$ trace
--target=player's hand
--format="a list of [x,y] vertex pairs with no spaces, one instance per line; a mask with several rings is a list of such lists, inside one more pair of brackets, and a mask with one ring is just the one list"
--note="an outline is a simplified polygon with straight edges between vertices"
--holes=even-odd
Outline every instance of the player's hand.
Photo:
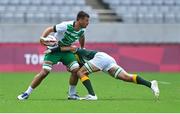
[[73,45],[71,46],[70,47],[70,51],[74,53],[76,53],[76,52],[78,48],[77,46]]
[[46,46],[45,43],[45,39],[44,41],[45,38],[44,37],[40,37],[40,43],[42,46]]

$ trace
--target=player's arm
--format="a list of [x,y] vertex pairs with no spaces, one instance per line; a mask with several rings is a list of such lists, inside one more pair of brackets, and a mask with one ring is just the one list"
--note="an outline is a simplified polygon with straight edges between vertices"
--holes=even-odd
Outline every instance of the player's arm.
[[66,51],[76,52],[78,48],[75,46],[66,46],[62,47],[58,46],[58,47],[51,49],[46,50],[44,53],[46,54],[51,53],[63,51],[61,52]]
[[81,48],[84,48],[85,44],[85,36],[83,35],[79,40],[79,41]]
[[73,45],[74,46],[61,47],[60,48],[61,51],[68,51],[75,52],[77,49],[77,47]]
[[54,29],[54,27],[52,25],[51,27],[47,27],[43,32],[40,38],[40,42],[43,46],[44,45],[43,40],[44,42],[44,38],[46,38],[50,33],[55,32]]
[[50,33],[55,32],[54,29],[54,27],[52,25],[51,27],[47,27],[43,32],[41,36],[42,37],[47,37]]

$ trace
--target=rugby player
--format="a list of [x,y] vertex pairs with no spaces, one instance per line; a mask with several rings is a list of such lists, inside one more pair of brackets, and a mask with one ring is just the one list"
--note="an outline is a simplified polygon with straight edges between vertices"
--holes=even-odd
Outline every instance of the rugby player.
[[[23,100],[27,99],[32,92],[47,76],[51,70],[53,65],[59,63],[57,62],[62,62],[69,70],[70,68],[71,76],[69,80],[69,86],[68,99],[78,99],[79,97],[80,96],[76,95],[76,91],[75,86],[77,85],[78,81],[77,72],[79,68],[79,65],[73,53],[69,51],[67,52],[55,51],[57,52],[45,54],[44,61],[41,71],[36,75],[29,86],[25,92],[21,94],[17,97],[19,100]],[[55,38],[59,39],[58,40],[58,45],[53,47],[49,47],[49,48],[54,49],[58,46],[61,47],[65,46],[69,46],[76,41],[79,40],[79,41],[81,48],[84,48],[85,42],[85,35],[84,37],[85,32],[85,28],[88,26],[89,22],[89,16],[86,12],[82,11],[80,11],[77,15],[76,21],[66,21],[61,23],[54,26],[49,27],[45,29],[41,36],[41,37],[46,38],[49,34],[54,33]],[[40,41],[43,46],[43,43],[40,39]]]
[[82,66],[77,73],[77,74],[81,81],[88,91],[88,95],[82,99],[89,100],[96,100],[98,99],[92,87],[91,83],[89,79],[88,74],[95,72],[102,71],[107,73],[114,78],[117,79],[138,84],[143,85],[151,89],[154,94],[155,97],[158,98],[160,93],[159,90],[158,86],[158,82],[156,80],[150,81],[148,81],[136,74],[132,74],[128,73],[120,66],[116,63],[115,59],[106,53],[104,52],[100,52],[91,50],[83,49],[76,48],[76,46],[70,46],[72,47],[67,47],[61,48],[61,51],[66,51],[70,50],[76,52],[75,54],[78,61],[81,66]]

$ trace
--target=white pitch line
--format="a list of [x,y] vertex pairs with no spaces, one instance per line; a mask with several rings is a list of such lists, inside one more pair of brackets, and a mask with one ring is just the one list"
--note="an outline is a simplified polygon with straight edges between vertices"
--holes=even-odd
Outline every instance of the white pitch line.
[[166,84],[167,85],[172,84],[170,82],[160,81],[157,82],[161,84]]

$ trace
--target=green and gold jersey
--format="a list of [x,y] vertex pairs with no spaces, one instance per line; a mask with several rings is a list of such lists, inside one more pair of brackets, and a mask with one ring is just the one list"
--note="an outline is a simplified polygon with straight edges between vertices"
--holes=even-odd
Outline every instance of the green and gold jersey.
[[84,49],[78,49],[75,55],[76,55],[76,59],[77,58],[80,65],[82,66],[83,65],[88,61],[94,58],[94,57],[97,52],[98,51]]
[[78,31],[75,30],[74,27],[73,28],[75,22],[73,21],[66,21],[64,22],[63,22],[54,26],[54,30],[55,32],[54,36],[58,39],[60,47],[61,46],[69,46],[73,43],[78,40],[84,35],[85,29],[83,28]]

